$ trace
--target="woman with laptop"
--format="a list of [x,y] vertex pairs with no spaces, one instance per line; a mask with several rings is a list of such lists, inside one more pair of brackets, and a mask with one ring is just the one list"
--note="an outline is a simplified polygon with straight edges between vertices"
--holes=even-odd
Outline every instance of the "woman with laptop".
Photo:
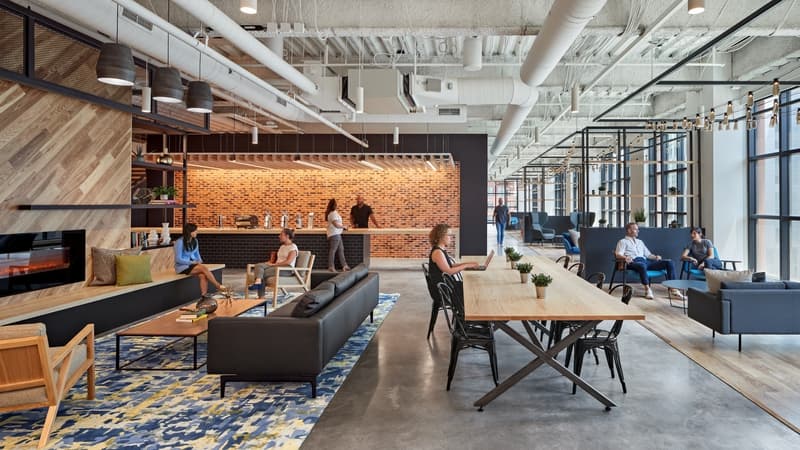
[[478,263],[474,262],[458,263],[449,255],[445,249],[451,244],[452,236],[449,232],[450,227],[446,224],[439,224],[434,226],[429,235],[429,238],[432,248],[429,254],[429,268],[431,280],[434,285],[440,282],[444,281],[442,274],[446,273],[452,276],[457,283],[456,290],[457,288],[459,296],[463,291],[461,285],[462,279],[460,272],[466,269],[479,267]]

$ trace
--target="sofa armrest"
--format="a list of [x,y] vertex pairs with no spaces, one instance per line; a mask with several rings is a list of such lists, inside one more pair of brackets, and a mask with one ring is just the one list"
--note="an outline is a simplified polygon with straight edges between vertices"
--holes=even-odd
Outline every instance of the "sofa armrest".
[[303,375],[315,375],[321,372],[324,365],[322,361],[322,334],[318,320],[290,317],[222,317],[209,320],[208,335],[208,374],[227,374],[260,376]]
[[726,302],[722,302],[720,296],[691,288],[688,289],[687,312],[689,317],[719,333],[726,334],[730,334],[730,305]]

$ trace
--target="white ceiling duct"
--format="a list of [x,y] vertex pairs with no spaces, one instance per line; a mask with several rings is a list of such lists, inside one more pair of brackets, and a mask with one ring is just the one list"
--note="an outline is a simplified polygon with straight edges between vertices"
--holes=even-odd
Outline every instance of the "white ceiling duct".
[[278,56],[232,19],[206,0],[171,0],[176,4],[227,39],[238,48],[249,55],[275,73],[307,93],[315,93],[318,89],[314,83],[282,58],[282,55]]
[[[542,84],[587,24],[602,8],[605,4],[605,0],[557,0],[553,5],[543,26],[541,31],[537,36],[529,53],[520,70],[520,78],[522,82],[534,88]],[[506,146],[530,112],[533,106],[533,102],[528,106],[511,105],[508,107],[497,136],[492,146],[490,154],[495,158],[504,150]]]
[[170,45],[170,65],[191,76],[197,76],[199,52],[209,56],[203,59],[203,79],[208,82],[289,121],[296,122],[308,122],[319,121],[361,145],[367,147],[365,143],[301,103],[291,98],[278,89],[244,69],[235,63],[169,23],[133,0],[85,0],[81,2],[68,2],[56,0],[35,0],[36,4],[87,27],[112,36],[116,30],[117,4],[137,16],[139,22],[150,22],[147,26],[123,16],[119,21],[119,42],[129,46],[138,52],[166,62],[167,45],[167,35],[171,36]]

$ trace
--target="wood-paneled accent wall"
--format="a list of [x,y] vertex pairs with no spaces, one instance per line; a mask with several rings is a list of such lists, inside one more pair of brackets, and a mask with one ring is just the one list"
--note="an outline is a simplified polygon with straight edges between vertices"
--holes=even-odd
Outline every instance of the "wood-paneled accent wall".
[[[60,95],[24,86],[5,80],[0,80],[0,189],[0,234],[68,229],[85,229],[87,240],[87,280],[90,276],[90,247],[123,248],[129,246],[130,210],[18,211],[17,204],[130,204],[130,185],[131,115]],[[69,285],[0,298],[0,308],[45,297],[70,292],[83,286],[80,282]]]

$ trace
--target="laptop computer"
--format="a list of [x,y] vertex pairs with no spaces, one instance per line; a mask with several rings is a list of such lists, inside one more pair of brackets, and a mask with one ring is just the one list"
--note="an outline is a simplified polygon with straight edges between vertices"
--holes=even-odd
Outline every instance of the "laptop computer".
[[469,267],[463,270],[474,270],[485,271],[490,263],[495,253],[495,250],[491,250],[484,263],[476,267]]

